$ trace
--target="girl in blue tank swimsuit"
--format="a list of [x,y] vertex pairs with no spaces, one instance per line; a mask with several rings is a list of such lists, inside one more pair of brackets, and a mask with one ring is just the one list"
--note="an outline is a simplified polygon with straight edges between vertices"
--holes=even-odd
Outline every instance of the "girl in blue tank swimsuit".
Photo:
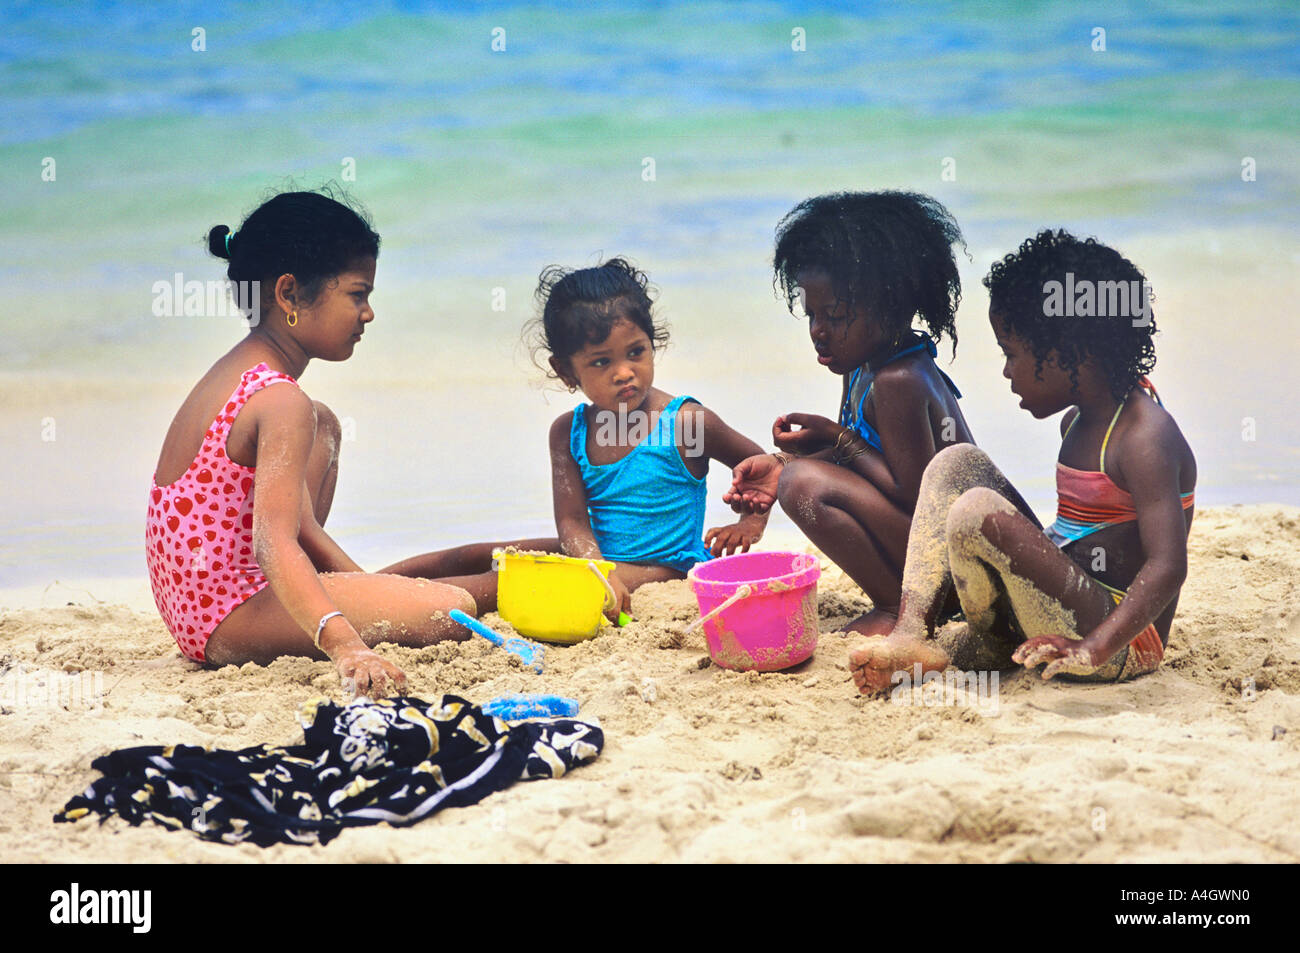
[[655,324],[645,275],[617,257],[597,267],[571,271],[554,266],[543,271],[537,293],[543,312],[537,324],[538,349],[547,352],[552,373],[573,392],[580,388],[589,401],[560,416],[550,429],[554,506],[560,546],[566,555],[612,560],[617,565],[610,578],[621,603],[609,615],[630,610],[630,593],[643,583],[681,578],[697,562],[747,549],[761,537],[768,515],[745,514],[737,523],[703,532],[708,463],[715,459],[731,467],[762,451],[758,444],[738,433],[691,396],[674,396],[654,387],[654,354],[667,340],[666,330]]
[[776,279],[792,312],[806,319],[819,364],[843,380],[838,419],[803,413],[783,414],[772,427],[778,452],[743,461],[725,498],[738,512],[764,512],[777,501],[816,546],[858,583],[873,602],[873,609],[848,627],[867,635],[889,630],[897,617],[907,542],[922,475],[931,459],[946,446],[974,441],[957,402],[959,390],[935,364],[936,345],[946,334],[956,343],[955,318],[961,286],[952,246],[963,241],[956,222],[943,206],[930,196],[901,192],[823,194],[800,203],[779,223],[773,264]]

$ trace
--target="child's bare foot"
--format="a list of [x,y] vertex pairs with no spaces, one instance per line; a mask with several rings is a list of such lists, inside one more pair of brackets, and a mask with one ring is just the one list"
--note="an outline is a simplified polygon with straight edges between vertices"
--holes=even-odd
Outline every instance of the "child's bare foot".
[[949,665],[949,656],[933,640],[923,640],[899,633],[874,637],[864,646],[849,653],[849,665],[855,683],[862,694],[868,695],[886,691],[890,688],[895,672],[904,671],[911,673],[918,662],[923,672],[941,671]]
[[850,631],[867,636],[887,635],[892,632],[898,621],[898,608],[893,609],[875,608],[854,620],[844,627],[844,631]]

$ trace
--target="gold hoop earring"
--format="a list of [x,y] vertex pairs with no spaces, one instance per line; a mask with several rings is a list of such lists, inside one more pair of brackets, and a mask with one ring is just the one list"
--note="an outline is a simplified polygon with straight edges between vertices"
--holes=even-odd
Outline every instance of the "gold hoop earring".
[[292,313],[285,318],[288,326],[295,327],[298,321],[296,308]]
[[571,394],[575,393],[577,389],[576,386],[570,385],[568,388],[569,393]]

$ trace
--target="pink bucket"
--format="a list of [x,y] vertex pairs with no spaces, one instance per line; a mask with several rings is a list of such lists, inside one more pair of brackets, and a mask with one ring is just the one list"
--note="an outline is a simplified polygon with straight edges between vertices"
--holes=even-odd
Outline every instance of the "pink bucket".
[[702,618],[690,628],[703,624],[710,655],[718,666],[735,670],[775,671],[801,663],[814,653],[818,635],[817,587],[820,571],[818,560],[811,555],[783,552],[755,552],[723,557],[695,565],[687,577],[699,605]]

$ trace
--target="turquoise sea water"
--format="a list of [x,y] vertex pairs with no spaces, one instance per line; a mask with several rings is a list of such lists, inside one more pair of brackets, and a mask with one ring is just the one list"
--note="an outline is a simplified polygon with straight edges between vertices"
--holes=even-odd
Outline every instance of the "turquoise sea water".
[[832,414],[838,384],[813,363],[806,335],[773,297],[767,264],[775,221],[803,196],[840,188],[909,188],[933,193],[952,208],[968,237],[958,359],[948,368],[964,390],[973,431],[1037,505],[1050,508],[1054,428],[1017,411],[999,375],[979,282],[990,262],[1043,225],[1063,225],[1117,245],[1144,268],[1156,289],[1159,363],[1154,377],[1199,454],[1202,502],[1300,501],[1300,435],[1291,406],[1300,175],[1300,11],[1292,4],[606,4],[595,6],[392,4],[341,11],[336,5],[178,4],[7,5],[0,14],[1,295],[6,304],[0,341],[0,583],[140,572],[144,493],[168,419],[192,382],[240,333],[233,319],[158,317],[151,312],[154,282],[221,277],[199,240],[211,224],[235,224],[270,189],[336,180],[367,205],[384,240],[375,299],[379,320],[350,363],[310,368],[303,385],[352,424],[332,527],[365,565],[468,539],[546,532],[550,522],[544,428],[572,399],[546,395],[520,341],[538,271],[552,261],[580,266],[603,254],[628,254],[649,271],[674,334],[659,377],[669,391],[694,393],[764,444],[772,417],[795,408]]

